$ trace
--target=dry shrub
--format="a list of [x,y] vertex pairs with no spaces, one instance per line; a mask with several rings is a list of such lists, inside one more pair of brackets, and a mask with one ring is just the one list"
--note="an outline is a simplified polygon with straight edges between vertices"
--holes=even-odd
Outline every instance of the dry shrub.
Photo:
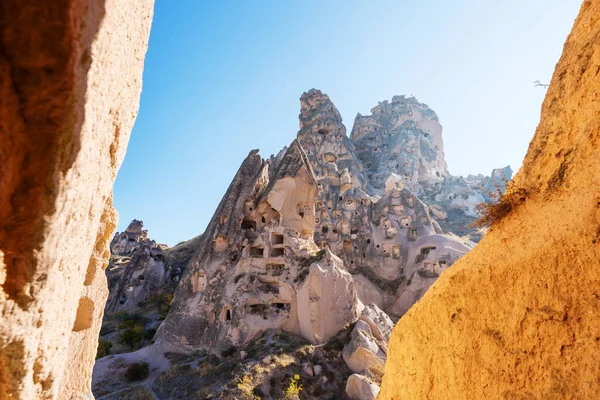
[[480,228],[485,227],[490,227],[505,217],[512,212],[512,210],[525,201],[527,197],[527,191],[523,188],[516,188],[512,181],[507,183],[506,179],[504,182],[506,189],[503,194],[501,186],[497,184],[495,192],[487,192],[491,199],[491,202],[478,205],[477,209],[480,216],[475,225]]

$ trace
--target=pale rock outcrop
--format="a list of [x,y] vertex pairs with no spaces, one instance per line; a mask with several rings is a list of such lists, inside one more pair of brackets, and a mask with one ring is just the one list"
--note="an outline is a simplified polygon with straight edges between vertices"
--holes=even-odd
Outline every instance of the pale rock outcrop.
[[380,390],[376,383],[372,382],[371,380],[364,376],[359,374],[352,374],[348,379],[346,384],[345,391],[346,395],[352,400],[372,400],[376,399],[378,394]]
[[374,304],[368,304],[362,311],[360,318],[355,325],[351,335],[351,340],[343,349],[342,356],[349,369],[356,374],[347,379],[346,393],[352,398],[362,398],[372,392],[371,388],[378,393],[380,387],[368,377],[382,377],[386,358],[387,346],[393,327],[393,323],[387,314],[380,309]]
[[139,306],[137,305],[147,300],[148,296],[158,294],[166,290],[173,289],[177,280],[177,275],[173,274],[167,265],[165,253],[168,247],[164,245],[160,245],[148,238],[147,231],[142,230],[143,225],[142,221],[133,220],[124,232],[115,234],[111,243],[111,257],[106,272],[109,289],[109,296],[105,309],[106,314],[111,314],[122,310],[129,311]]
[[394,96],[390,102],[384,100],[371,110],[372,115],[364,116],[357,114],[350,138],[357,149],[358,156],[366,169],[370,183],[375,188],[383,189],[391,171],[400,176],[405,187],[420,197],[423,193],[422,186],[441,182],[448,173],[443,148],[442,129],[437,116],[427,105],[418,102],[414,97]]
[[477,246],[437,280],[418,303],[411,308],[395,327],[391,338],[380,399],[428,398],[432,399],[471,398],[591,399],[600,397],[600,293],[600,279],[597,268],[600,257],[600,104],[597,100],[600,84],[597,74],[600,69],[600,1],[584,1],[580,13],[566,42],[542,107],[541,120],[522,166],[502,201],[508,211],[507,215],[491,214],[497,218],[488,233]]
[[[157,334],[157,339],[190,346],[208,348],[216,352],[243,345],[267,330],[278,329],[301,335],[314,343],[322,343],[334,335],[346,324],[356,322],[363,303],[374,303],[383,310],[400,316],[419,298],[439,274],[470,249],[471,244],[445,233],[420,198],[399,184],[390,186],[387,190],[376,190],[370,182],[352,141],[348,138],[339,113],[327,95],[314,88],[301,96],[300,128],[296,141],[276,155],[264,160],[255,152],[250,153],[235,177],[205,232],[176,292],[172,309]],[[434,136],[427,148],[436,150],[435,163],[446,175],[441,146],[441,129],[436,117],[418,118],[427,128],[419,136],[429,132]],[[442,182],[444,177],[435,175],[421,182]],[[445,211],[436,205],[435,213],[442,216]],[[417,115],[430,115],[424,108]]]
[[368,324],[364,321],[359,321],[352,332],[352,339],[345,347],[342,354],[344,360],[350,369],[355,373],[359,373],[365,370],[369,370],[379,376],[383,375],[384,366],[386,358],[386,354],[373,335]]
[[371,115],[364,116],[357,114],[351,136],[355,151],[365,169],[371,194],[382,194],[394,189],[407,189],[427,205],[435,208],[433,212],[442,229],[477,242],[483,233],[472,225],[478,217],[477,209],[480,204],[492,201],[488,193],[497,191],[496,184],[502,192],[505,186],[504,180],[508,181],[512,176],[512,170],[508,167],[493,170],[491,177],[477,176],[470,175],[466,178],[452,176],[448,171],[443,150],[442,129],[437,116],[428,106],[417,101],[414,97],[394,96],[391,102],[383,101],[371,110]]
[[[427,205],[400,181],[388,178],[385,190],[377,189],[378,183],[373,183],[374,175],[367,177],[363,165],[366,159],[361,159],[353,142],[347,138],[339,113],[327,95],[313,89],[301,96],[300,130],[298,134],[298,140],[306,150],[318,184],[317,202],[315,209],[315,243],[321,248],[327,247],[344,261],[344,265],[353,276],[357,277],[356,289],[362,303],[374,302],[387,312],[394,312],[394,305],[407,285],[402,282],[412,282],[412,277],[416,272],[413,261],[407,256],[413,252],[414,242],[419,239],[419,250],[430,235],[443,235],[443,231],[438,222],[432,218]],[[441,128],[434,113],[426,111],[426,106],[414,106],[421,110],[412,114],[415,121],[423,124],[425,131],[415,128],[413,134],[420,135],[431,133],[434,137],[428,145],[431,151],[436,151],[436,163],[445,167],[441,145]],[[353,137],[360,145],[367,137],[375,140],[388,140],[397,133],[383,133],[380,128],[375,128],[368,118],[358,119],[366,123],[365,127],[355,125]],[[470,244],[465,244],[459,238],[448,236],[447,240],[456,242],[448,254],[447,260],[438,265],[439,273],[469,249]],[[393,177],[377,157],[371,160],[373,169],[383,181],[385,177]],[[414,157],[418,165],[427,161],[420,161],[421,153],[409,154],[401,142],[396,145],[400,157]],[[407,297],[415,301],[434,279],[409,289],[417,295]],[[397,97],[397,105],[403,104],[403,97]],[[444,178],[435,176],[434,182],[442,182]],[[440,216],[444,211],[440,208],[435,210]],[[412,118],[407,112],[402,118],[408,119]],[[389,121],[389,117],[382,118],[380,122]],[[425,121],[423,115],[429,115]]]
[[328,340],[335,335],[350,321],[355,321],[358,317],[360,304],[357,297],[352,276],[344,269],[342,261],[326,249],[326,255],[319,261],[311,265],[307,277],[297,291],[297,303],[299,326],[302,336],[314,343],[320,343]]
[[24,399],[75,398],[90,395],[90,380],[104,304],[107,295],[106,282],[103,271],[108,261],[108,244],[117,218],[111,203],[112,186],[122,160],[139,105],[143,64],[151,24],[153,0],[114,0],[26,2],[0,1],[0,135],[2,142],[0,149],[0,368],[0,398]]
[[359,320],[366,322],[369,326],[372,335],[377,339],[383,341],[386,345],[389,341],[394,325],[392,321],[388,315],[376,306],[376,304],[368,304],[363,309]]
[[109,296],[105,309],[105,319],[117,312],[134,310],[147,301],[150,296],[154,296],[164,293],[173,293],[190,260],[198,250],[198,245],[201,239],[201,235],[188,241],[183,242],[171,248],[166,245],[157,243],[148,237],[148,232],[143,229],[143,221],[133,220],[124,232],[116,233],[110,245],[111,253],[109,264],[105,271],[108,280]]

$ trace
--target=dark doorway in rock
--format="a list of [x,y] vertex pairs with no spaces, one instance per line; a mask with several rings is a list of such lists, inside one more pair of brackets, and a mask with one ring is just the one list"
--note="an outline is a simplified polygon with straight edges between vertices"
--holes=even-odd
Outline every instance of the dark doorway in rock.
[[256,230],[256,222],[245,219],[242,222],[241,229],[246,230]]

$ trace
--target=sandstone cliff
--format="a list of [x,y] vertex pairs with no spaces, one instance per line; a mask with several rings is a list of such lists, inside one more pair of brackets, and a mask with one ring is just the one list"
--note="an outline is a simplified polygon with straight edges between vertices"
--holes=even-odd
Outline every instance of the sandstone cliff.
[[7,0],[0,3],[0,217],[0,398],[24,399],[69,398],[91,395],[91,374],[107,289],[103,271],[108,261],[108,243],[116,222],[116,214],[112,206],[112,186],[122,159],[138,109],[144,58],[150,29],[153,0],[96,0],[84,2],[66,0],[28,2]]
[[600,280],[597,270],[600,258],[600,105],[598,101],[600,61],[600,1],[585,1],[565,46],[542,107],[541,120],[521,168],[496,211],[496,221],[478,246],[442,275],[425,295],[397,324],[392,334],[380,399],[428,398],[432,399],[465,398],[600,399]]

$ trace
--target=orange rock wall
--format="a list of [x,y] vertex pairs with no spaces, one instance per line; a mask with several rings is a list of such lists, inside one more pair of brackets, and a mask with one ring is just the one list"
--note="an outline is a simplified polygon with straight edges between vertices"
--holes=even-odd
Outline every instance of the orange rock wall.
[[396,325],[391,339],[385,373],[379,399],[585,399],[600,398],[600,1],[587,0],[583,4],[555,72],[542,107],[541,120],[520,171],[514,179],[515,187],[527,190],[526,200],[496,224],[477,246],[437,280],[428,292]]
[[138,109],[141,90],[143,65],[153,12],[153,0],[0,0],[0,183],[0,398],[24,399],[67,398],[90,392],[90,381],[103,309],[107,294],[106,281],[103,271],[108,259],[108,242],[116,223],[116,214],[112,207],[112,186],[124,154]]

